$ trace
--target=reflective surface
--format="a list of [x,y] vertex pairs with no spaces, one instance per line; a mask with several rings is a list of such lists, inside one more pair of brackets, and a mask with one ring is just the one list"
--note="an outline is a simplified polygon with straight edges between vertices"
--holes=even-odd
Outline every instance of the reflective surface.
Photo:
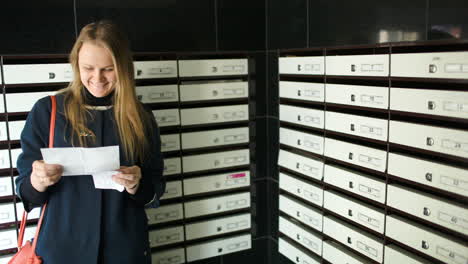
[[468,39],[468,2],[465,0],[431,0],[429,6],[429,15],[428,38],[429,40],[442,39]]
[[425,40],[426,0],[417,0],[413,1],[399,0],[373,1],[368,0],[358,1],[319,0],[310,2],[309,17],[310,47],[334,46],[343,45],[369,44],[387,42]]

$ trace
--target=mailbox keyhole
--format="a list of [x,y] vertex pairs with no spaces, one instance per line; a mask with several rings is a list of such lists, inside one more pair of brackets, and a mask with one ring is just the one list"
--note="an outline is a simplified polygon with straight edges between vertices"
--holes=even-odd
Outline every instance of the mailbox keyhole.
[[351,71],[354,72],[356,71],[356,65],[352,64],[351,67]]
[[355,96],[353,93],[351,96],[351,101],[354,102],[356,101]]
[[348,215],[352,217],[353,215],[352,211],[350,208],[348,211]]
[[350,130],[353,131],[355,131],[355,125],[353,124],[350,125]]
[[349,188],[353,189],[354,187],[353,182],[350,181],[349,184]]
[[434,144],[434,139],[433,138],[427,137],[426,142],[427,145],[429,146],[433,146]]
[[347,243],[352,244],[351,238],[349,236],[347,239]]
[[428,109],[430,110],[434,110],[436,106],[435,104],[436,103],[432,101],[428,101]]
[[348,157],[351,161],[353,158],[353,153],[350,152],[348,156]]
[[423,240],[421,245],[423,249],[429,249],[429,246],[427,242]]
[[429,210],[426,206],[425,208],[424,206],[423,213],[425,216],[430,216],[431,213],[430,208]]
[[427,181],[432,182],[432,173],[426,173],[425,177]]

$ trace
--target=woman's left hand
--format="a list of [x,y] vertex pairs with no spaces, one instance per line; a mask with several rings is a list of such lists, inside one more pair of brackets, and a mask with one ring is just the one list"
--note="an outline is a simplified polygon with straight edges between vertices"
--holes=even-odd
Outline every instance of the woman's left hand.
[[141,170],[139,166],[130,166],[132,167],[121,166],[119,170],[119,174],[113,175],[113,180],[117,183],[124,186],[127,192],[131,194],[135,194],[139,187],[140,181],[142,176],[141,175]]

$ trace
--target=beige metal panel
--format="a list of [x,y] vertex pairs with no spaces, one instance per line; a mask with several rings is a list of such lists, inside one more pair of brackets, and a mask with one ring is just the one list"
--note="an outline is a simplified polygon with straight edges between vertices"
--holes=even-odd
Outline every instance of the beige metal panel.
[[308,252],[306,252],[303,250],[298,248],[287,242],[284,239],[280,238],[278,240],[278,249],[281,254],[287,257],[287,258],[295,263],[302,264],[317,264],[321,263],[320,259],[318,257],[314,256]]
[[187,260],[190,262],[194,261],[208,258],[227,254],[249,249],[251,248],[252,239],[250,234],[226,238],[222,238],[207,242],[190,246],[187,247]]
[[451,264],[455,264],[466,263],[468,260],[468,247],[461,241],[455,238],[442,233],[398,216],[392,215],[386,217],[386,235],[391,238],[396,240],[424,254],[426,254],[446,263]]
[[326,56],[325,60],[326,66],[326,75],[333,75],[356,76],[389,76],[389,63],[390,57],[388,54],[382,55],[346,55],[330,56]]
[[437,90],[421,89],[399,88],[390,88],[390,109],[393,110],[441,116],[460,118],[468,118],[468,92],[464,91],[451,91]]
[[52,64],[31,64],[3,65],[3,71],[5,84],[21,84],[46,83],[69,82],[73,80],[73,72],[70,63],[54,63]]
[[280,98],[284,98],[300,100],[315,102],[324,102],[325,98],[325,84],[323,83],[294,82],[290,81],[279,81],[279,94]]
[[389,141],[395,143],[422,149],[461,157],[468,158],[468,133],[464,130],[454,129],[411,123],[390,120],[390,128]]
[[325,165],[324,172],[324,181],[327,183],[359,195],[373,200],[383,204],[385,203],[386,191],[386,185],[385,181],[379,180],[369,176],[346,169],[337,166]]
[[465,51],[461,52],[447,52],[425,53],[414,53],[392,54],[391,76],[402,77],[434,78],[443,78],[466,79],[468,78],[468,52]]
[[213,76],[236,75],[244,75],[248,74],[248,59],[209,59],[207,60],[179,60],[179,73],[180,77],[207,76]]
[[312,75],[323,75],[325,71],[325,56],[310,56],[306,57],[279,57],[279,74],[291,74]]
[[326,93],[325,102],[330,103],[348,105],[374,108],[383,109],[388,109],[389,103],[388,87],[368,86],[355,85],[335,84],[327,83],[325,89]]
[[141,79],[162,78],[170,78],[177,77],[178,74],[177,69],[177,61],[173,60],[167,61],[134,61],[135,75],[135,79]]
[[446,165],[441,163],[433,162],[412,157],[393,153],[389,153],[388,172],[390,174],[396,176],[418,183],[446,191],[465,196],[468,196],[468,170]]
[[215,81],[217,82],[189,83],[184,83],[180,85],[180,98],[181,102],[201,101],[208,100],[233,99],[242,98],[248,98],[249,92],[248,86],[248,82],[242,81]]

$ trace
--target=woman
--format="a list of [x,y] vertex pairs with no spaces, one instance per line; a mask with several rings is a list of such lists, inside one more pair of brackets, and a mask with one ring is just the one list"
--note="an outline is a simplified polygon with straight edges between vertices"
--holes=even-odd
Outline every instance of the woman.
[[122,193],[114,190],[95,189],[91,176],[62,177],[62,168],[56,164],[47,164],[42,161],[40,149],[48,146],[49,125],[51,106],[50,98],[43,98],[37,102],[28,116],[26,124],[21,136],[22,153],[18,159],[17,166],[19,173],[17,180],[17,192],[21,198],[27,211],[48,202],[36,250],[37,255],[43,258],[44,264],[103,263],[151,263],[151,255],[149,249],[147,220],[144,209],[145,206],[156,207],[165,187],[165,183],[162,177],[163,166],[158,128],[151,111],[146,111],[136,97],[135,91],[133,62],[126,37],[111,22],[98,22],[87,25],[83,28],[70,54],[70,62],[74,71],[74,80],[64,89],[57,94],[57,115],[54,142],[54,147],[95,147],[119,145],[121,170],[112,179],[126,188]]

